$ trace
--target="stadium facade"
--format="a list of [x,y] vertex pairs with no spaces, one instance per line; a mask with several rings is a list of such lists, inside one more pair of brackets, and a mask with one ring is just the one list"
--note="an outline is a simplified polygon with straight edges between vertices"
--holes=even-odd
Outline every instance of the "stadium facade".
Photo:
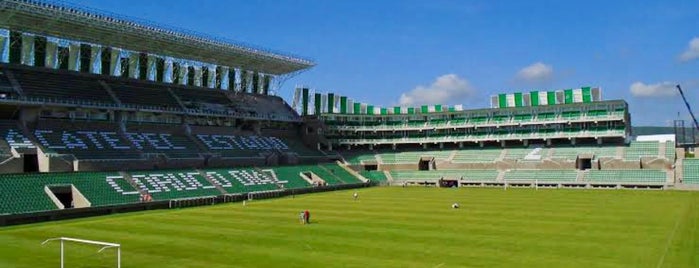
[[217,38],[73,6],[41,1],[8,0],[0,3],[0,132],[1,178],[0,225],[62,217],[56,215],[109,213],[122,210],[133,210],[232,201],[254,196],[272,196],[375,184],[409,184],[455,186],[620,187],[665,188],[699,183],[694,170],[699,163],[684,158],[672,141],[631,142],[631,125],[628,104],[622,100],[603,100],[599,88],[584,87],[561,91],[502,94],[491,98],[491,108],[470,110],[442,105],[384,108],[353,102],[347,96],[313,93],[308,88],[299,88],[291,105],[273,94],[279,81],[314,66],[310,60]]

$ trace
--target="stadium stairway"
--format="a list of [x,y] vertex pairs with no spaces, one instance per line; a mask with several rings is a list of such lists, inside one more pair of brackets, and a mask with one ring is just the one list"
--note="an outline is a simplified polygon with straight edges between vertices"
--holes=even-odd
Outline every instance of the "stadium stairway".
[[206,172],[204,170],[200,169],[196,169],[197,172],[205,179],[210,183],[215,186],[218,191],[222,194],[228,194],[228,193],[218,182],[213,180],[212,177],[208,176]]
[[117,105],[121,106],[122,104],[121,100],[119,100],[114,92],[110,86],[103,80],[98,80],[99,84],[102,86],[112,99]]

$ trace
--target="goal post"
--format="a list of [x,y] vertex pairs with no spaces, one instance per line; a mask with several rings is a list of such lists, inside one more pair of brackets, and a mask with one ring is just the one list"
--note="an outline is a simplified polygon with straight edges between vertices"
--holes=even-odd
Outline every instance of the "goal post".
[[42,246],[52,241],[60,241],[60,267],[64,268],[64,252],[65,242],[72,242],[79,243],[97,245],[102,247],[96,252],[99,253],[106,249],[112,248],[116,248],[116,260],[117,268],[121,268],[121,245],[119,244],[106,242],[89,240],[81,239],[66,237],[59,237],[55,238],[51,238],[46,240],[41,243]]

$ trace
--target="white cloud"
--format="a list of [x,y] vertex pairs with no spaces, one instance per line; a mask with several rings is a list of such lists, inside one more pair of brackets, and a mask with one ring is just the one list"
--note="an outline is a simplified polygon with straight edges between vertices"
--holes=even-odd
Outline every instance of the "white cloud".
[[436,78],[432,84],[428,86],[423,86],[421,85],[408,92],[401,94],[399,101],[399,105],[423,105],[446,104],[452,104],[460,101],[464,98],[473,96],[475,94],[475,90],[466,79],[464,79],[455,74],[446,74]]
[[553,73],[554,71],[552,66],[541,62],[537,62],[523,68],[517,73],[516,77],[521,80],[531,82],[542,82],[550,80],[553,78]]
[[654,84],[645,84],[641,82],[636,82],[630,85],[629,89],[632,95],[636,97],[665,97],[678,95],[675,87],[676,83],[666,81],[664,82]]
[[684,62],[692,60],[699,58],[699,37],[695,37],[689,42],[687,50],[682,53],[679,57],[680,61],[684,61]]

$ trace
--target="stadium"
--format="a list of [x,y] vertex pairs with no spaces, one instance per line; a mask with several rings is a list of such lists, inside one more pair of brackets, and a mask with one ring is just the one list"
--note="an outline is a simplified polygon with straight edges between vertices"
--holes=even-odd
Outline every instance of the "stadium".
[[[276,95],[285,80],[316,66],[314,60],[72,5],[41,1],[4,0],[0,6],[0,184],[0,267],[144,267],[156,265],[167,267],[473,267],[697,267],[699,263],[699,159],[694,158],[699,126],[694,122],[675,121],[674,127],[642,135],[632,122],[629,104],[624,99],[604,99],[602,85],[574,85],[565,89],[502,92],[482,101],[482,108],[465,108],[461,105],[381,106],[355,101],[351,97],[298,85],[290,102]],[[298,211],[311,211],[310,224],[298,224]]]

